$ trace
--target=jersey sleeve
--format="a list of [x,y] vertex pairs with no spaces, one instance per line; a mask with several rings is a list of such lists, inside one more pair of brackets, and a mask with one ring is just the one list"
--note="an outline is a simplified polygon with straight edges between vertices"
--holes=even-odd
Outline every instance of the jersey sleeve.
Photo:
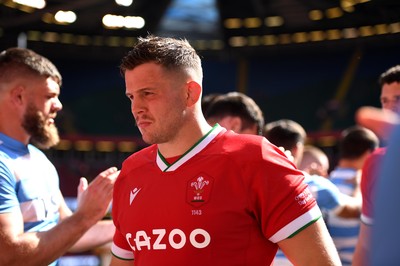
[[301,230],[321,217],[321,213],[319,208],[307,185],[304,181],[304,176],[302,172],[296,169],[292,162],[290,162],[282,151],[264,139],[262,145],[262,162],[258,165],[253,165],[257,170],[252,185],[252,197],[254,210],[259,220],[264,234],[270,241],[275,243],[287,238]]
[[121,191],[121,177],[125,175],[125,168],[123,167],[119,176],[115,184],[114,185],[113,198],[112,215],[114,224],[116,228],[113,238],[113,242],[111,247],[111,251],[114,256],[122,260],[134,260],[133,249],[129,246],[128,239],[133,236],[128,235],[124,236],[120,229],[120,209],[121,203],[123,199]]
[[[117,228],[116,230],[113,238],[113,242],[111,247],[111,251],[114,256],[123,260],[133,260],[134,258],[133,252],[128,243],[127,242],[126,237],[125,239]],[[127,236],[128,238],[131,236]]]
[[0,160],[0,213],[12,212],[19,209],[19,202],[16,193],[16,182],[15,178],[3,160]]
[[373,215],[374,202],[374,198],[375,188],[377,184],[377,180],[379,171],[379,166],[381,162],[383,155],[383,150],[379,149],[368,157],[364,164],[362,171],[361,185],[362,201],[361,220],[364,224],[371,225],[373,224],[374,214]]
[[316,200],[319,207],[323,210],[336,212],[340,210],[344,205],[347,198],[345,194],[341,193],[338,187],[333,183],[329,180],[321,176],[314,175],[306,177],[306,183],[308,183],[311,191]]

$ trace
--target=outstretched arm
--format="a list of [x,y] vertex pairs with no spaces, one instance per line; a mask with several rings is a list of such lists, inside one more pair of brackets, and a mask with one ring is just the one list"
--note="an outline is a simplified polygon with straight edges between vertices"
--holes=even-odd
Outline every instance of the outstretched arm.
[[398,114],[390,110],[384,109],[368,106],[364,106],[359,108],[356,112],[355,117],[356,122],[361,125],[372,130],[381,138],[386,139],[389,137],[390,133],[395,126],[400,123],[400,118]]
[[98,222],[87,231],[69,250],[69,252],[83,252],[108,243],[111,243],[115,231],[115,227],[112,220],[103,220]]
[[359,218],[361,213],[361,200],[358,198],[345,195],[343,195],[344,203],[336,212],[336,215],[342,218]]
[[97,176],[82,194],[80,203],[76,212],[63,220],[50,230],[42,232],[24,232],[23,225],[23,218],[21,212],[4,213],[0,215],[0,250],[0,265],[22,265],[28,262],[32,265],[46,265],[55,260],[69,250],[73,245],[80,238],[95,224],[103,217],[107,209],[112,196],[113,185],[119,173],[116,168],[110,168]]
[[[76,252],[83,252],[103,245],[111,242],[115,231],[115,227],[112,220],[101,220],[89,229],[68,251],[73,253]],[[66,218],[72,215],[73,213],[69,208],[63,198],[60,208],[60,214],[61,220]],[[82,177],[79,184],[77,192],[78,205],[81,200],[82,194],[88,187],[87,179]]]

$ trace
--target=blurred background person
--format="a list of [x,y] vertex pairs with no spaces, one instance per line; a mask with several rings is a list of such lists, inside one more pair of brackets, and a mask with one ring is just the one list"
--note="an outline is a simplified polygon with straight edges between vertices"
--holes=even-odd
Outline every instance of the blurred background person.
[[217,123],[226,128],[240,134],[248,134],[261,135],[264,125],[264,115],[260,108],[251,97],[239,92],[231,92],[224,94],[213,97],[211,102],[208,106],[204,114],[207,121],[211,126]]
[[309,174],[313,175],[314,174],[319,175],[324,177],[328,177],[328,175],[330,164],[329,159],[325,152],[321,149],[316,146],[312,145],[305,145],[303,151],[303,155],[301,160],[298,166],[299,169],[308,173]]
[[[398,241],[400,237],[400,232],[398,224],[400,217],[400,206],[398,203],[398,199],[400,183],[399,175],[400,169],[399,159],[400,157],[400,126],[398,125],[394,130],[389,139],[387,151],[383,160],[379,179],[376,185],[375,216],[374,225],[372,229],[371,253],[369,255],[368,261],[371,261],[371,266],[390,265],[400,265],[400,254],[398,248]],[[384,122],[388,118],[382,117]]]
[[[342,193],[355,198],[359,203],[361,212],[361,196],[360,189],[361,169],[366,159],[379,145],[379,138],[370,130],[360,126],[353,126],[346,129],[342,132],[338,147],[339,155],[337,166],[330,172],[329,177],[330,181],[337,186]],[[358,238],[360,223],[359,217],[339,217],[335,212],[328,212],[326,216],[326,222],[330,233],[334,241],[343,265],[351,265],[355,248]]]
[[75,252],[86,251],[111,241],[115,228],[111,220],[102,220],[109,206],[115,181],[118,175],[117,169],[112,167],[101,173],[89,184],[86,178],[81,178],[78,190],[78,207],[74,213],[69,209],[59,187],[59,176],[55,168],[42,151],[54,146],[60,141],[55,121],[58,112],[63,108],[59,99],[62,77],[55,65],[46,58],[29,49],[19,48],[10,48],[0,53],[0,250],[0,265],[55,265],[58,258],[67,252]]
[[[339,191],[339,189],[329,180],[322,176],[316,175],[312,175],[305,173],[305,181],[308,185],[319,206],[323,213],[331,212],[341,217],[358,217],[360,213],[361,203]],[[306,133],[303,127],[298,123],[292,120],[284,119],[275,121],[265,124],[264,136],[274,144],[285,149],[290,151],[294,157],[294,162],[299,162],[302,155]],[[277,255],[274,261],[274,266],[277,266],[292,265],[285,257],[282,252],[278,251]]]
[[[375,150],[366,160],[363,166],[361,182],[362,206],[360,233],[353,260],[354,266],[363,266],[369,264],[369,255],[371,252],[371,229],[374,223],[375,197],[375,192],[376,186],[379,176],[382,160],[386,152],[386,148],[384,147]],[[400,93],[400,64],[390,68],[381,74],[379,78],[379,82],[381,89],[380,98],[383,116],[379,117],[379,111],[370,107],[365,107],[358,110],[355,117],[357,122],[368,127],[384,140],[387,139],[389,132],[399,120],[397,114],[399,109]]]
[[[306,179],[305,180],[309,185],[320,207],[324,212],[331,211],[342,217],[358,217],[360,213],[360,202],[340,192],[337,186],[328,179],[322,176],[306,174]],[[284,119],[275,121],[265,124],[264,136],[275,145],[289,150],[294,157],[294,161],[298,162],[302,155],[298,150],[303,150],[305,137],[306,135],[304,128],[298,123],[292,120]]]
[[285,150],[290,152],[293,157],[293,162],[297,168],[302,159],[305,142],[307,135],[305,129],[298,123],[292,120],[286,119],[283,119],[271,122],[270,122],[265,125],[263,133],[264,135],[270,142],[279,147],[281,147]]
[[201,101],[201,106],[203,114],[205,114],[206,113],[208,108],[212,103],[214,99],[223,94],[221,93],[209,93],[211,94],[204,95]]

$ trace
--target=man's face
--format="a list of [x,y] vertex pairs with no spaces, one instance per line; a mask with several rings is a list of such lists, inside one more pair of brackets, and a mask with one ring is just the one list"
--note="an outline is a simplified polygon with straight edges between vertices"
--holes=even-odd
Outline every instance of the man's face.
[[53,79],[49,78],[38,83],[34,90],[33,95],[27,104],[23,117],[22,126],[30,136],[30,141],[35,145],[43,149],[47,149],[55,145],[59,142],[59,138],[58,131],[55,125],[54,120],[58,111],[62,109],[62,106],[58,98],[60,89],[57,83]]
[[389,84],[384,84],[382,87],[380,99],[381,101],[382,108],[391,110],[397,113],[399,113],[400,95],[400,83],[398,82],[393,82]]
[[187,109],[187,96],[185,88],[187,85],[185,78],[176,73],[171,72],[154,63],[145,63],[125,72],[126,94],[131,102],[131,110],[143,139],[146,143],[151,144],[157,143],[158,144],[176,141],[180,130],[188,118]]

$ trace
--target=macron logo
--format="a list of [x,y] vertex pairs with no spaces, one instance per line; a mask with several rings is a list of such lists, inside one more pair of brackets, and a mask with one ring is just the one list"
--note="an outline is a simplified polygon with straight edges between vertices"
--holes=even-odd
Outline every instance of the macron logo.
[[134,199],[140,191],[142,189],[140,188],[141,189],[135,188],[130,192],[130,205],[131,205]]

